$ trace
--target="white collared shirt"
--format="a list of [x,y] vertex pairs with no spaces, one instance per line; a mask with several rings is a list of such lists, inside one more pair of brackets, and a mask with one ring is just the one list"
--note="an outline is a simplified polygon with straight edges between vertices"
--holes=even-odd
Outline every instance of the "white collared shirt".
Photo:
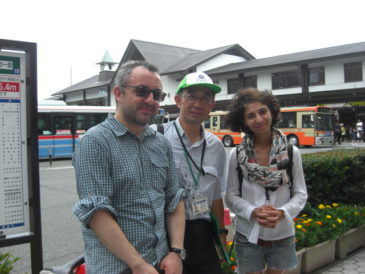
[[[204,141],[205,140],[206,144],[203,162],[203,169],[207,175],[200,174],[197,192],[207,198],[209,207],[211,207],[213,201],[215,200],[222,199],[222,192],[224,192],[226,188],[226,183],[224,174],[226,163],[226,153],[222,143],[216,136],[209,132],[203,130],[202,139],[192,144],[191,143],[185,134],[179,122],[179,118],[175,122],[187,150],[196,164],[200,167],[201,163],[201,159]],[[188,189],[192,189],[195,185],[187,162],[183,147],[173,122],[164,124],[164,135],[170,142],[172,147],[174,160],[178,171],[180,181],[183,186]],[[185,201],[185,211],[187,220],[191,220],[200,218],[209,219],[209,214],[194,215],[192,209],[192,191]],[[190,161],[193,172],[197,175],[198,171]]]
[[303,172],[301,156],[298,148],[293,145],[293,164],[292,171],[294,179],[292,190],[293,196],[290,198],[290,190],[287,184],[281,186],[275,191],[269,191],[270,202],[275,208],[284,210],[285,218],[280,221],[276,228],[266,228],[258,225],[257,221],[251,217],[252,212],[255,208],[260,207],[266,203],[265,188],[258,184],[250,182],[243,178],[242,187],[242,195],[240,198],[239,189],[239,185],[237,171],[237,160],[236,149],[232,150],[229,157],[227,176],[227,189],[225,201],[230,210],[237,215],[235,223],[236,230],[247,237],[251,243],[256,243],[258,238],[265,240],[277,240],[292,236],[295,234],[293,218],[295,218],[304,207],[307,199],[307,192]]

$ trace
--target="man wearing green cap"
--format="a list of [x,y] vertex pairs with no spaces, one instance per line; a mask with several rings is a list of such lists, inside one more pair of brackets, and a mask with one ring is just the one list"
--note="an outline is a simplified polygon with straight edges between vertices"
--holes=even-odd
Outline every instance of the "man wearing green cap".
[[185,201],[186,225],[184,244],[186,251],[186,256],[183,273],[195,274],[209,274],[222,273],[218,256],[214,244],[210,214],[214,215],[218,221],[222,240],[225,245],[225,237],[228,231],[224,227],[223,217],[224,213],[222,194],[225,190],[224,169],[226,162],[226,155],[223,145],[217,137],[203,129],[202,123],[209,118],[209,114],[215,106],[215,94],[221,91],[221,88],[213,83],[209,76],[202,72],[196,72],[186,75],[180,83],[176,92],[175,101],[180,110],[179,117],[174,121],[164,124],[164,134],[172,145],[174,158],[181,182],[188,192],[188,197]]

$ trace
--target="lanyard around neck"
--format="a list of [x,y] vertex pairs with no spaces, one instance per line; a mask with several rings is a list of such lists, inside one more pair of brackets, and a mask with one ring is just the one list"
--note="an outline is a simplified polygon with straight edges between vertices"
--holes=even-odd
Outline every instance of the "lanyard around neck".
[[[206,144],[206,140],[204,139],[202,151],[200,165],[200,169],[199,167],[192,158],[185,145],[180,134],[175,121],[173,123],[179,138],[182,146],[184,150],[185,156],[187,156],[193,164],[198,171],[199,169],[199,177],[201,173],[204,177],[205,173],[205,172],[203,168],[203,162],[205,151]],[[189,161],[188,162],[189,164]]]

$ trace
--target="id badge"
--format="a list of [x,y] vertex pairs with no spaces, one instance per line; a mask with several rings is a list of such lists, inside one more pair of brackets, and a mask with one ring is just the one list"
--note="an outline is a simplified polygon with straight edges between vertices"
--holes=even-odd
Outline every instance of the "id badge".
[[206,197],[199,195],[194,195],[192,200],[192,204],[193,214],[196,215],[204,214],[209,212],[208,200]]

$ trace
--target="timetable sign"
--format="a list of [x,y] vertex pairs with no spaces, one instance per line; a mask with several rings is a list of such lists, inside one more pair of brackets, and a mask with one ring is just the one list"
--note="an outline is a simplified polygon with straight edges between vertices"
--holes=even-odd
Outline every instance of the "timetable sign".
[[18,53],[6,53],[0,52],[0,236],[10,236],[29,231],[28,171],[27,164],[27,132],[26,113],[25,62],[25,58],[24,54]]

